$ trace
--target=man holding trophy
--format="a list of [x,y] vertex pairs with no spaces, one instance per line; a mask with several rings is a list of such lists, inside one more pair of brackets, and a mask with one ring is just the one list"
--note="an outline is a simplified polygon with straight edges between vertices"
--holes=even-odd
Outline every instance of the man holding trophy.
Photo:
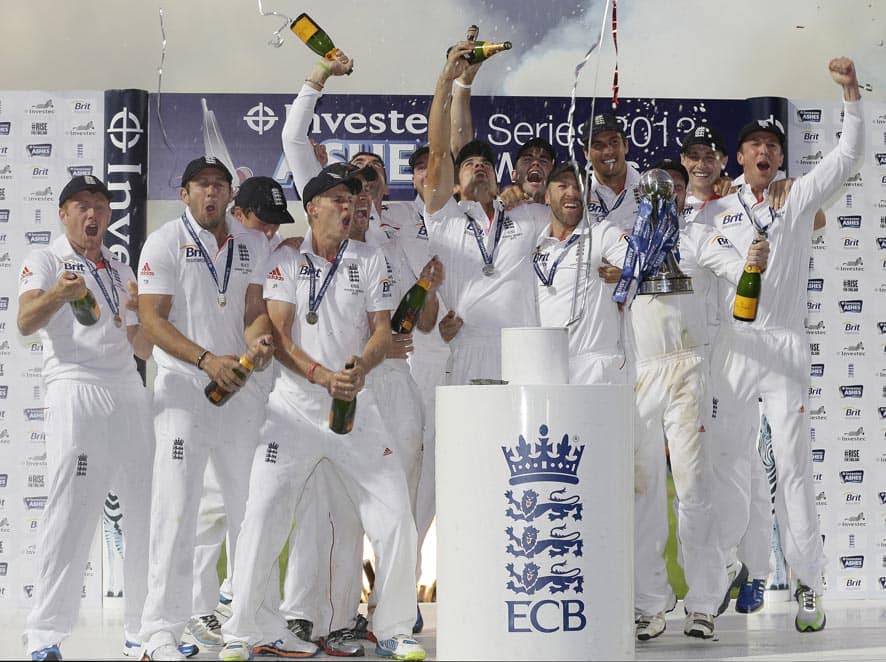
[[[707,342],[706,298],[693,290],[710,291],[710,282],[720,277],[734,286],[747,264],[765,268],[769,246],[764,242],[752,246],[745,260],[726,238],[708,227],[689,222],[681,227],[672,177],[663,170],[654,169],[642,175],[637,190],[641,200],[622,273],[613,298],[626,306],[629,345],[636,360],[635,507],[635,606],[637,639],[644,641],[658,636],[665,630],[665,614],[677,601],[668,582],[663,553],[668,534],[664,440],[668,442],[675,489],[679,501],[678,518],[688,590],[684,603],[687,613],[683,632],[690,637],[712,638],[714,629],[713,620],[728,582],[717,539],[709,478],[712,469],[708,438],[707,369],[702,348]],[[677,170],[686,182],[685,170]]]

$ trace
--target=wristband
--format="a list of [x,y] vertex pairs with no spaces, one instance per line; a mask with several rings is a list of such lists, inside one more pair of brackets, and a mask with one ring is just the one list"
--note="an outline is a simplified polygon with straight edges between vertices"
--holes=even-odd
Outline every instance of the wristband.
[[207,355],[209,354],[209,350],[203,350],[202,352],[197,359],[196,358],[195,364],[198,369],[202,369],[202,363]]
[[306,373],[306,377],[309,383],[313,384],[317,383],[314,380],[314,373],[316,369],[320,364],[315,361],[310,366]]
[[453,82],[455,85],[460,87],[464,89],[471,89],[472,85],[473,84],[465,84],[461,82],[457,79],[454,79]]
[[332,75],[332,73],[331,69],[323,60],[319,60],[317,63],[325,72],[328,75]]
[[324,83],[319,82],[314,80],[310,78],[307,78],[303,80],[307,83],[312,83],[312,84],[317,86],[322,90],[323,86],[324,88]]

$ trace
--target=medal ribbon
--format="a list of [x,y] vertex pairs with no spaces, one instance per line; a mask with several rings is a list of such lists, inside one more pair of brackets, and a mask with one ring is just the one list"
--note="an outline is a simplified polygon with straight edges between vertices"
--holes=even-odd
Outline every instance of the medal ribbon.
[[548,287],[553,286],[554,277],[559,265],[568,253],[570,246],[580,238],[580,234],[574,233],[569,238],[560,254],[553,263],[547,275],[544,274],[539,264],[539,259],[541,256],[541,245],[539,244],[534,251],[533,268],[542,284]]
[[738,200],[749,219],[759,234],[766,234],[768,229],[774,221],[776,217],[776,213],[771,206],[767,206],[770,214],[770,222],[764,226],[760,224],[757,218],[743,200],[742,191],[738,191],[737,196]]
[[119,318],[119,295],[115,286],[115,277],[116,273],[111,265],[109,260],[105,260],[103,255],[102,260],[108,273],[111,284],[110,295],[102,280],[96,266],[89,260],[81,257],[81,261],[85,264],[87,268],[98,285],[102,294],[115,318]]
[[233,256],[233,235],[229,235],[226,239],[227,249],[226,263],[223,284],[219,287],[218,275],[213,262],[204,248],[197,234],[191,226],[185,212],[181,218],[183,223],[198,249],[202,258],[208,269],[215,283],[220,297],[225,294],[228,287],[232,264]]
[[499,210],[496,220],[496,227],[492,249],[491,253],[487,252],[480,228],[474,218],[466,212],[463,212],[468,219],[470,229],[473,233],[481,254],[485,266],[492,266],[496,249],[499,243],[503,228],[504,212]]
[[612,209],[609,209],[599,192],[595,192],[598,202],[602,210],[604,220],[611,212],[616,210],[621,205],[625,198],[627,192],[627,188],[619,194],[614,203]]
[[316,292],[316,279],[320,269],[316,269],[307,254],[303,255],[309,264],[310,269],[309,312],[317,313],[316,312],[325,295],[327,289],[339,266],[343,254],[347,247],[349,240],[344,240],[341,244],[337,254],[332,263],[321,285],[319,292]]

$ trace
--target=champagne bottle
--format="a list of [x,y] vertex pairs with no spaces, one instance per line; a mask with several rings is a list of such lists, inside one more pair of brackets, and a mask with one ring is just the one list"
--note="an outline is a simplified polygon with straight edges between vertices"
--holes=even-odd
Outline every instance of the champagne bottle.
[[[329,415],[329,427],[334,432],[341,435],[349,433],[353,428],[356,410],[357,400],[356,395],[353,399],[349,401],[333,398]],[[345,369],[351,369],[355,365],[350,362],[345,365]]]
[[[761,269],[756,266],[746,265],[737,285],[733,311],[733,317],[741,321],[752,322],[756,319],[758,302],[761,289]],[[766,233],[758,233],[755,243],[766,239]]]
[[76,320],[81,324],[86,326],[90,326],[96,323],[100,317],[100,309],[92,292],[88,288],[85,295],[81,298],[70,302],[71,307]]
[[391,325],[393,332],[402,334],[409,333],[413,330],[416,321],[424,305],[430,284],[426,279],[419,279],[404,296],[400,302],[391,320]]
[[[481,62],[498,53],[512,48],[512,44],[510,41],[498,42],[473,41],[474,46],[472,50],[463,57],[471,64],[475,64]],[[451,49],[447,49],[447,58]]]
[[330,36],[314,21],[306,13],[302,13],[291,23],[290,28],[295,35],[301,40],[314,52],[322,57],[330,60],[335,58],[339,51],[335,46]]
[[[208,400],[213,404],[217,406],[222,406],[231,398],[235,391],[228,391],[224,389],[213,379],[205,388],[204,392]],[[240,367],[232,370],[241,380],[246,380],[255,366],[245,353],[239,360]]]

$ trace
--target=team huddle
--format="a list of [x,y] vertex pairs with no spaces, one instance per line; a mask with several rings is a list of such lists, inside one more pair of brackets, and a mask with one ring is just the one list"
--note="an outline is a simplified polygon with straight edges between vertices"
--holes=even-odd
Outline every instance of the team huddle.
[[[815,510],[808,436],[804,277],[819,208],[854,171],[863,151],[861,104],[854,64],[844,57],[830,61],[830,74],[843,91],[844,113],[839,143],[809,174],[792,181],[780,176],[786,136],[775,122],[752,121],[738,133],[735,153],[744,175],[731,189],[720,179],[730,151],[714,127],[701,126],[683,137],[679,161],[664,158],[654,166],[672,178],[679,225],[679,269],[692,281],[692,292],[635,296],[639,282],[630,275],[643,198],[639,173],[627,163],[629,145],[622,124],[613,115],[596,115],[581,126],[580,139],[591,174],[575,161],[557,162],[554,148],[541,137],[525,142],[514,155],[513,185],[499,189],[492,146],[473,137],[469,91],[482,63],[468,63],[469,41],[452,47],[436,84],[428,120],[428,142],[409,157],[417,198],[407,203],[388,202],[386,164],[371,151],[334,164],[307,136],[315,106],[329,77],[350,73],[353,64],[344,52],[314,65],[290,108],[282,134],[284,151],[310,227],[303,238],[282,239],[278,226],[294,222],[279,182],[256,176],[235,185],[232,172],[211,154],[191,160],[181,177],[182,214],[148,235],[135,274],[103,248],[112,194],[95,176],[74,177],[58,198],[64,235],[25,258],[20,277],[18,325],[23,336],[39,332],[43,342],[48,463],[53,477],[43,527],[36,605],[26,621],[25,644],[33,660],[61,659],[60,644],[75,629],[82,576],[95,524],[108,489],[118,491],[126,516],[124,655],[150,660],[184,659],[208,648],[222,660],[364,655],[367,640],[380,658],[424,660],[416,585],[421,545],[434,516],[435,386],[501,378],[500,331],[507,327],[568,327],[570,384],[633,385],[635,394],[635,629],[640,642],[660,636],[677,601],[662,556],[668,535],[666,480],[669,463],[675,488],[680,559],[687,580],[685,635],[708,640],[737,587],[736,611],[750,613],[763,608],[774,509],[781,530],[785,556],[796,577],[797,630],[821,631],[824,557]],[[762,290],[753,322],[733,319],[736,286],[745,270],[762,272]],[[416,281],[428,294],[413,327],[392,332],[391,313]],[[761,414],[770,424],[777,482],[772,489],[756,446]],[[366,615],[360,613],[364,535],[373,546],[375,575]],[[331,429],[330,404],[358,401],[347,433]],[[156,362],[152,394],[143,387],[131,355]],[[90,294],[98,317],[85,326],[73,311]],[[219,585],[215,562],[226,544],[228,577]],[[277,559],[288,544],[288,561],[283,579]]]

